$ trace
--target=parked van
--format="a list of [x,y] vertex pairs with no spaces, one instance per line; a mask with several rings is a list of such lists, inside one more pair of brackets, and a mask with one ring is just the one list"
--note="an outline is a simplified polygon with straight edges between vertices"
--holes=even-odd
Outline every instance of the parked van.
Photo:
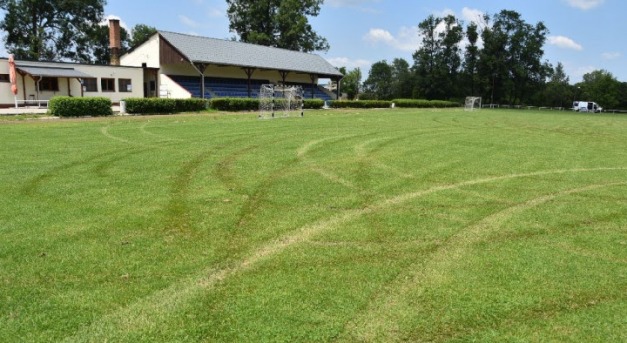
[[589,112],[598,113],[602,112],[603,109],[598,104],[594,102],[582,101],[574,101],[573,104],[573,110],[579,112]]

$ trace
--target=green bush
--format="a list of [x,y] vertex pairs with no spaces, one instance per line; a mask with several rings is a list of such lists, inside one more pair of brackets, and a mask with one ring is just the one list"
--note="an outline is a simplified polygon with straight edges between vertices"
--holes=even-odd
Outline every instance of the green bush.
[[223,111],[257,111],[259,108],[259,102],[257,98],[212,98],[210,106],[213,109]]
[[333,101],[330,103],[330,107],[335,108],[387,108],[391,107],[391,101],[377,100],[365,100],[353,101],[339,100],[337,101]]
[[324,101],[320,99],[304,99],[303,104],[303,108],[306,109],[319,109],[323,108],[324,104]]
[[441,108],[460,107],[459,103],[451,101],[435,100],[413,99],[396,99],[392,101],[395,105],[395,107],[406,108]]
[[208,100],[196,98],[182,99],[150,98],[128,98],[124,100],[126,103],[126,112],[133,114],[165,114],[185,112],[196,112],[205,110],[208,106]]
[[49,103],[49,113],[54,116],[65,117],[92,116],[103,116],[112,115],[112,104],[110,98],[100,97],[80,97],[58,96],[52,98]]

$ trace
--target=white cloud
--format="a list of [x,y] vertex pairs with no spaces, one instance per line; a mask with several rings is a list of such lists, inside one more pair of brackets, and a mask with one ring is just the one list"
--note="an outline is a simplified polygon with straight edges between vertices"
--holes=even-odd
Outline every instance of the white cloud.
[[607,52],[602,54],[602,58],[606,60],[613,60],[622,57],[622,54],[619,52]]
[[180,15],[178,16],[181,23],[185,25],[193,28],[197,28],[201,26],[201,24],[190,18],[184,15]]
[[359,59],[355,60],[345,57],[337,57],[333,58],[328,58],[327,61],[332,65],[338,68],[342,67],[346,67],[348,71],[357,68],[361,69],[363,74],[365,70],[369,68],[372,64],[372,62],[363,59]]
[[462,13],[461,17],[464,21],[468,22],[472,22],[476,23],[479,28],[482,28],[487,26],[487,24],[484,19],[485,12],[481,11],[481,10],[465,7],[462,9]]
[[417,50],[420,44],[420,36],[419,38],[417,27],[408,27],[404,26],[399,29],[399,33],[395,36],[386,30],[378,28],[373,28],[362,38],[366,41],[374,45],[381,43],[400,51],[411,52]]
[[572,39],[564,36],[548,36],[547,39],[549,44],[555,46],[559,48],[570,49],[579,51],[583,50],[583,47]]
[[208,16],[212,18],[224,17],[227,15],[221,9],[215,8],[210,8],[207,13],[208,13]]
[[601,5],[606,1],[604,0],[566,0],[566,1],[570,6],[581,9],[582,10],[588,10],[597,7]]

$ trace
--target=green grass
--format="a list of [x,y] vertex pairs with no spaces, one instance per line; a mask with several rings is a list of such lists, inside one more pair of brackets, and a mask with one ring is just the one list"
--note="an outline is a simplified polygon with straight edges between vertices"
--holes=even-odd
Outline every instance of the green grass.
[[6,342],[236,342],[385,342],[396,341],[627,342],[627,117],[556,112],[431,110],[394,110],[308,111],[303,119],[257,120],[254,114],[230,115],[218,114],[33,121],[0,125],[0,337]]

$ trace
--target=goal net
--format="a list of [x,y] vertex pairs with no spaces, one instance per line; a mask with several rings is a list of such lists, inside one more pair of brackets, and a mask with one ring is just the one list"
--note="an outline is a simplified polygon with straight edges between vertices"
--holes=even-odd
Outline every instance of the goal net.
[[472,111],[481,109],[482,103],[482,99],[481,97],[477,97],[467,96],[465,102],[465,111]]
[[280,117],[303,116],[303,89],[299,86],[288,86],[268,84],[265,84],[261,86],[259,94],[259,119],[268,119]]

